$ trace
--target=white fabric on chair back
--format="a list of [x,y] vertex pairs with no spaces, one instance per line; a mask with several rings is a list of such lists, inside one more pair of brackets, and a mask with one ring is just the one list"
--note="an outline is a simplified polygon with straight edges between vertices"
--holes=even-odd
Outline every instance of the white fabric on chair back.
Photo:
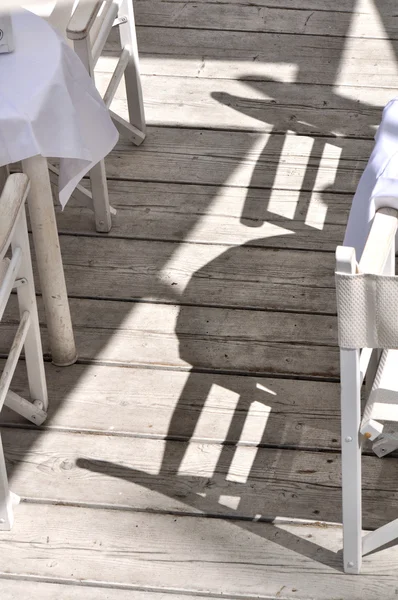
[[344,274],[336,273],[336,283],[338,322],[338,331],[339,347],[344,348],[381,348],[398,349],[398,277],[368,274]]
[[383,206],[398,209],[398,99],[393,99],[384,108],[380,125],[375,136],[375,145],[366,167],[362,175],[354,197],[348,221],[343,246],[355,247],[357,259],[359,262],[376,211]]

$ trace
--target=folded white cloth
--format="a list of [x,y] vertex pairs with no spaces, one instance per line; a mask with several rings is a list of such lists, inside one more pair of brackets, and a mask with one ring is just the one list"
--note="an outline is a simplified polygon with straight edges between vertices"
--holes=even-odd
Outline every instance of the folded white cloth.
[[375,136],[375,145],[367,165],[358,185],[352,204],[344,240],[344,245],[354,247],[356,251],[357,260],[360,260],[375,212],[381,207],[390,207],[398,209],[398,99],[393,99],[384,108],[381,123]]
[[90,169],[110,152],[118,140],[118,133],[110,118],[109,113],[81,61],[73,51],[46,21],[28,11],[22,11],[12,15],[14,33],[15,51],[9,54],[0,54],[0,166],[21,160],[36,155],[60,158],[59,198],[63,207],[79,181]]

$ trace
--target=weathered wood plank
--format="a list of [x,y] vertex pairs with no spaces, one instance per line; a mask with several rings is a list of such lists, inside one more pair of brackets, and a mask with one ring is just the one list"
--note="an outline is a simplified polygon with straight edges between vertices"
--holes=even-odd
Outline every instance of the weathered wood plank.
[[[30,600],[69,600],[197,600],[197,595],[174,593],[170,590],[164,592],[151,590],[149,591],[143,591],[132,589],[122,589],[82,584],[76,580],[75,585],[61,583],[39,582],[34,580],[27,575],[26,579],[7,579],[0,577],[0,585],[2,592],[2,600],[25,600],[28,589]],[[234,599],[223,596],[223,600],[232,600]]]
[[[233,79],[266,80],[273,79],[287,83],[304,83],[330,85],[358,86],[383,88],[391,86],[391,82],[397,75],[397,67],[393,48],[389,40],[369,38],[316,36],[253,32],[217,31],[154,27],[137,27],[137,31],[141,62],[141,70],[144,75],[151,75],[221,79]],[[100,69],[108,70],[110,64],[105,57],[120,54],[120,45],[115,29],[106,46]]]
[[[223,307],[254,308],[270,310],[336,314],[333,253],[326,253],[239,246],[231,248],[218,245],[176,243],[62,235],[61,248],[69,295],[92,298],[94,289],[96,297],[106,299],[133,300],[148,298],[175,303],[177,299],[184,304],[205,305]],[[40,292],[40,284],[37,279],[36,287]]]
[[[336,323],[336,317],[331,316],[189,306],[168,305],[146,302],[138,303],[80,299],[71,299],[70,304],[78,352],[81,359],[123,365],[177,367],[187,370],[191,368],[262,374],[274,373],[304,376],[335,377],[339,374]],[[2,336],[0,340],[0,353],[8,353],[17,320],[15,303],[9,310],[2,323]],[[43,328],[43,348],[48,352],[47,330]],[[45,322],[40,302],[41,323]],[[176,293],[175,301],[180,303],[180,298]]]
[[[303,448],[339,448],[340,432],[339,407],[339,384],[333,383],[200,373],[191,374],[181,371],[148,369],[113,367],[102,365],[74,365],[65,370],[46,363],[46,370],[50,401],[48,418],[43,427],[69,430],[165,438],[223,443],[258,444],[264,424],[264,405],[269,411],[265,442],[270,445],[282,445]],[[10,426],[34,427],[29,422],[5,407],[0,416],[0,423]],[[23,396],[29,397],[23,364],[19,364],[12,388]]]
[[[268,519],[278,517],[341,522],[341,462],[339,453],[312,452],[295,450],[189,443],[117,436],[90,435],[31,430],[2,429],[2,439],[13,490],[23,498],[52,502],[63,502],[139,510],[228,515],[234,517],[256,518],[256,514]],[[396,517],[398,505],[398,478],[393,469],[389,468],[389,476],[384,481],[385,463],[375,456],[363,456],[363,528],[375,528]],[[276,427],[271,414],[264,411],[259,442],[268,442],[268,428]],[[235,427],[244,426],[241,420]],[[381,486],[374,483],[383,480]]]
[[[283,0],[283,6],[281,6],[281,0],[253,0],[216,0],[216,4],[226,4],[231,5],[236,4],[262,7],[266,6],[278,8],[282,8],[286,10],[298,9],[299,10],[312,10],[319,11],[356,13],[359,12],[358,8],[352,0]],[[396,7],[394,0],[380,0],[378,3],[384,13],[393,14]],[[368,2],[362,2],[360,6],[360,12],[364,14],[374,14],[372,4]],[[199,0],[186,0],[186,3],[190,3],[197,4]],[[180,3],[182,0],[166,0],[169,2],[175,2]]]
[[[335,194],[322,191],[322,197],[327,208],[326,212],[318,222],[307,213],[311,202],[311,192],[303,192],[298,203],[297,195],[287,190],[272,190],[272,213],[264,208],[264,191],[224,186],[220,187],[148,182],[129,182],[109,180],[108,184],[111,202],[117,211],[109,237],[134,239],[155,239],[180,242],[184,240],[190,242],[232,245],[245,244],[262,247],[296,248],[312,250],[335,251],[336,246],[342,242],[352,199],[351,195]],[[58,228],[60,232],[96,235],[92,211],[72,198],[63,212],[56,203]]]
[[[371,138],[381,119],[381,108],[396,95],[396,88],[344,87],[345,98],[327,85],[312,85],[274,81],[240,81],[205,79],[186,77],[142,76],[147,120],[150,124],[186,127],[199,127],[236,130],[240,129],[278,133],[289,131],[305,135],[336,135],[346,137]],[[126,119],[128,111],[124,87],[120,85],[111,108]],[[110,73],[99,72],[96,79],[100,92],[104,94],[110,79]],[[108,67],[114,69],[114,64]]]
[[[271,189],[275,188],[293,191],[320,191],[319,201],[323,203],[323,192],[353,193],[367,162],[374,144],[373,140],[332,138],[289,135],[273,135],[249,132],[149,127],[147,141],[138,148],[121,141],[106,159],[108,178],[165,182],[222,185]],[[264,194],[264,206],[272,212],[272,194]]]
[[[316,269],[307,259],[311,253],[269,252],[267,246],[331,250],[341,241],[351,196],[371,150],[373,131],[397,74],[392,40],[397,38],[396,6],[392,0],[377,3],[322,0],[269,0],[170,1],[136,0],[137,21],[149,25],[138,28],[148,120],[163,127],[151,127],[144,147],[138,150],[122,143],[108,162],[108,176],[127,182],[111,182],[111,196],[119,211],[111,236],[141,239],[99,241],[63,239],[70,291],[77,295],[120,297],[123,301],[72,300],[81,357],[96,365],[77,365],[61,372],[47,364],[52,402],[48,431],[16,430],[18,418],[3,410],[4,433],[14,485],[32,497],[69,502],[107,503],[119,510],[21,504],[13,533],[0,535],[1,571],[30,580],[38,576],[77,585],[1,580],[1,599],[32,598],[97,598],[145,600],[146,596],[159,600],[179,588],[196,596],[325,599],[393,597],[396,591],[396,549],[366,558],[363,578],[345,578],[341,572],[341,529],[269,525],[186,517],[186,513],[306,515],[340,520],[339,463],[337,452],[319,453],[243,447],[257,442],[267,416],[264,444],[336,449],[339,437],[338,384],[186,372],[189,367],[312,375],[338,376],[334,318],[281,313],[280,308],[329,312],[335,298],[330,286],[333,258],[322,252],[315,259],[322,279],[310,285]],[[364,522],[372,525],[396,516],[397,486],[391,462],[364,456]],[[63,231],[93,235],[92,213],[71,204],[58,220]],[[272,308],[276,313],[186,306],[201,303],[243,306],[249,296],[255,308]],[[234,132],[193,132],[194,127],[272,131],[272,136]],[[184,511],[185,517],[133,513],[133,508]],[[197,245],[168,243],[183,241],[246,247],[214,250]],[[154,441],[154,437],[190,438],[213,444]],[[138,360],[146,369],[106,367],[97,360],[136,365]],[[213,445],[224,440],[241,442],[237,449]],[[57,428],[87,432],[83,435],[60,433]],[[124,112],[123,94],[117,96],[117,110]],[[25,385],[20,371],[15,383],[21,391]],[[86,582],[99,579],[104,587],[85,586]],[[168,371],[152,369],[170,360]],[[334,138],[335,133],[364,139]],[[302,135],[284,137],[286,129]],[[294,266],[305,278],[295,279]],[[293,297],[296,286],[305,296]],[[248,265],[251,248],[256,258]],[[128,302],[141,297],[145,303]]]
[[[272,32],[345,37],[350,34],[352,15],[350,11],[303,9],[287,9],[278,5],[274,6],[265,5],[259,6],[241,3],[228,4],[202,1],[193,3],[180,0],[165,2],[161,0],[137,0],[136,5],[136,20],[138,25],[203,29]],[[375,21],[378,15],[377,9],[369,3],[369,9],[363,13],[359,11],[355,33],[357,37],[383,38],[398,39],[398,18],[390,4],[384,12],[384,5],[380,2],[380,10],[384,23],[384,27],[375,27]],[[350,7],[354,10],[354,5],[350,2]]]
[[263,599],[272,597],[330,600],[340,597],[355,600],[369,600],[380,594],[385,598],[395,594],[397,550],[393,548],[364,560],[363,577],[344,577],[341,572],[341,527],[328,527],[258,523],[160,515],[59,506],[40,506],[23,503],[18,509],[13,531],[0,533],[0,547],[3,573],[11,572],[17,576],[41,577],[91,583],[102,582],[145,590],[148,586],[157,591],[178,588],[179,592],[239,596]]

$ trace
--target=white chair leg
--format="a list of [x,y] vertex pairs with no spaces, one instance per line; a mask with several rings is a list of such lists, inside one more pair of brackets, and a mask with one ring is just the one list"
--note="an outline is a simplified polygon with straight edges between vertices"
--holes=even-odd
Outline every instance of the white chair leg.
[[[0,287],[0,320],[14,287],[17,291],[20,316],[20,322],[0,378],[0,412],[4,402],[19,414],[40,425],[45,419],[48,402],[38,316],[34,285],[25,209],[25,202],[29,187],[28,178],[20,173],[10,176],[2,193],[0,207],[2,228],[0,244],[0,260],[5,269],[2,269],[2,279]],[[11,529],[13,524],[13,505],[18,504],[19,498],[9,490],[8,480],[3,449],[0,436],[0,530],[7,531]],[[31,398],[30,402],[11,391],[9,387],[23,347],[25,347],[25,354]],[[4,258],[11,246],[12,259]]]
[[111,209],[109,201],[108,189],[107,185],[105,165],[103,160],[92,168],[89,174],[90,175],[92,199],[95,217],[96,229],[99,232],[106,233],[110,231],[112,226]]
[[18,274],[18,278],[27,281],[22,285],[18,285],[17,290],[19,308],[21,316],[26,311],[30,313],[30,326],[26,336],[24,346],[30,393],[31,398],[38,408],[47,412],[48,402],[47,389],[44,369],[43,356],[34,284],[30,250],[25,211],[26,210],[22,210],[14,231],[12,242],[12,247],[13,251],[19,247],[22,251],[22,259]]
[[[100,162],[92,168],[89,174],[91,183],[91,191],[97,231],[105,233],[110,231],[112,225],[106,176],[104,160]],[[92,78],[94,79],[94,69],[89,36],[82,39],[78,39],[74,40],[74,49],[77,54]]]
[[1,440],[1,435],[0,437],[0,531],[7,531],[11,530],[14,521],[13,506],[14,504],[18,504],[19,498],[11,492],[9,488],[4,456]]
[[344,569],[346,573],[356,574],[360,572],[362,560],[362,517],[361,494],[361,438],[359,431],[361,420],[360,379],[359,350],[355,349],[351,350],[341,349],[340,353],[341,367],[341,417],[342,427],[341,431],[342,439],[342,493],[343,513]]
[[[128,48],[130,52],[130,59],[124,73],[125,80],[127,101],[129,113],[129,119],[131,124],[142,132],[145,137],[146,131],[146,127],[142,88],[140,74],[138,48],[136,35],[133,2],[132,0],[122,0],[120,5],[119,14],[120,17],[127,17],[127,20],[119,25],[120,36],[122,48]],[[142,138],[139,143],[143,142]]]

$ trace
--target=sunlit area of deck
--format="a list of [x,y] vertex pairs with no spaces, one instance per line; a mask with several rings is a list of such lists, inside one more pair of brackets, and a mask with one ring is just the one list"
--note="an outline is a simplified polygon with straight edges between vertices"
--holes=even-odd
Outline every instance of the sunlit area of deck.
[[[353,194],[373,147],[373,140],[385,104],[398,93],[398,11],[394,0],[134,0],[148,130],[145,142],[139,148],[122,138],[106,161],[111,204],[117,211],[110,234],[96,234],[92,213],[75,199],[56,213],[79,360],[69,368],[54,367],[49,360],[39,281],[38,286],[50,403],[49,419],[38,429],[7,409],[2,412],[1,432],[12,490],[21,496],[12,532],[0,532],[0,599],[86,600],[192,600],[199,597],[231,599],[364,600],[398,595],[397,548],[389,548],[365,558],[361,576],[344,575],[342,563],[339,359],[334,278],[335,249],[342,241]],[[368,447],[364,452],[363,526],[369,531],[398,516],[398,477],[394,455],[381,460]],[[96,69],[98,87],[105,90],[116,59],[118,39],[110,39]],[[120,86],[111,109],[125,116],[127,112],[124,86]],[[26,394],[24,366],[20,367],[13,390]],[[11,312],[0,343],[4,359]]]

